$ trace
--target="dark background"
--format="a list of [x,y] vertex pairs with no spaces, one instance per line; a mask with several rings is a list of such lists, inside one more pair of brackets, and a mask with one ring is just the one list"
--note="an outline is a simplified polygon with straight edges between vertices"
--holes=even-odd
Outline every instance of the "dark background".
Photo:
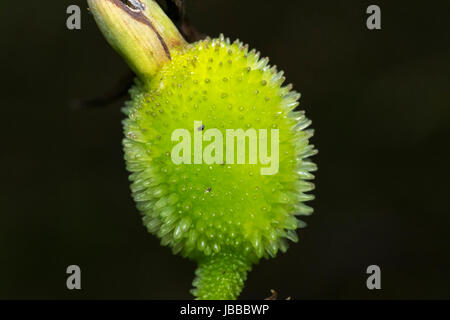
[[[301,106],[312,120],[316,133],[313,142],[321,152],[313,158],[317,164],[315,214],[307,219],[308,227],[301,230],[300,241],[275,259],[261,261],[250,273],[241,299],[260,299],[269,295],[269,289],[276,289],[282,298],[290,295],[295,299],[363,299],[450,298],[450,211],[449,200],[450,76],[449,5],[444,1],[350,1],[188,0],[187,13],[194,24],[204,33],[215,36],[222,32],[233,39],[238,38],[256,48],[287,73],[287,79],[302,93]],[[145,230],[131,197],[121,148],[121,100],[106,107],[89,110],[71,110],[70,103],[73,99],[97,96],[112,88],[129,69],[107,44],[87,10],[85,1],[2,1],[0,5],[1,41],[1,102],[0,113],[2,140],[0,151],[0,299],[189,299],[195,264],[173,254]],[[82,31],[69,31],[66,27],[66,8],[70,3],[82,6]],[[366,7],[374,2],[382,9],[382,31],[369,31],[366,27]],[[82,268],[82,291],[66,290],[66,267],[73,263]],[[380,265],[382,273],[382,290],[369,291],[366,287],[366,267],[372,264]]]

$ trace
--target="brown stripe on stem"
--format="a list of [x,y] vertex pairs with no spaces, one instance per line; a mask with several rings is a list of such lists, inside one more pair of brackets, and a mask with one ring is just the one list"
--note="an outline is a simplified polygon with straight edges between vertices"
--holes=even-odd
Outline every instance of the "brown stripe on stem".
[[143,10],[145,10],[145,5],[138,0],[134,0],[131,2],[136,2],[140,4],[140,6],[133,10],[131,7],[120,0],[105,0],[111,2],[118,7],[123,10],[128,14],[135,20],[147,25],[154,31],[164,50],[170,61],[171,59],[170,51],[168,47],[164,40],[160,34],[156,29],[152,23],[144,14]]

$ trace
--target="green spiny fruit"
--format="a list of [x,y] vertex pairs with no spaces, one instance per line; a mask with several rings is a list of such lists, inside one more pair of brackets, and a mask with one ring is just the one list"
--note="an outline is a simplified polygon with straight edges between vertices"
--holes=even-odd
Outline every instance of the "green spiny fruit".
[[[100,27],[108,40],[125,58],[138,75],[135,86],[131,90],[131,99],[123,109],[127,117],[123,122],[125,137],[123,141],[126,162],[130,175],[132,194],[148,231],[159,237],[162,245],[169,246],[173,252],[196,261],[198,266],[192,292],[198,299],[236,299],[241,292],[247,273],[260,258],[275,257],[278,251],[286,252],[289,240],[297,242],[297,228],[306,225],[295,216],[311,214],[313,209],[303,203],[314,198],[306,193],[314,188],[311,172],[317,167],[307,159],[317,152],[308,142],[314,131],[305,129],[311,124],[302,111],[295,111],[300,95],[284,83],[283,73],[270,66],[267,58],[261,59],[259,53],[238,41],[231,43],[228,38],[207,39],[187,45],[168,19],[152,0],[141,0],[138,10],[141,20],[129,12],[130,7],[117,0],[89,0],[89,4]],[[278,135],[278,166],[276,172],[261,174],[268,163],[248,161],[252,155],[250,138],[245,146],[245,164],[232,164],[228,158],[210,163],[195,163],[196,137],[204,141],[199,150],[202,156],[214,144],[214,155],[226,154],[228,145],[205,142],[208,129],[215,129],[215,143],[220,134],[225,137],[228,129],[242,129],[246,132],[253,127],[257,133],[265,129],[273,136],[275,128]],[[193,154],[194,161],[174,162],[174,149],[180,142],[172,136],[179,129],[195,140],[182,152],[184,157]],[[151,61],[141,58],[139,45],[143,40],[136,40],[133,47],[122,38],[136,33],[147,39],[150,32],[157,35],[150,44]],[[126,21],[127,30],[111,31],[119,16]],[[276,146],[269,144],[268,150],[274,154]],[[239,153],[239,147],[232,146],[234,153]],[[141,19],[147,19],[151,24],[143,24]],[[136,1],[132,11],[136,14]]]

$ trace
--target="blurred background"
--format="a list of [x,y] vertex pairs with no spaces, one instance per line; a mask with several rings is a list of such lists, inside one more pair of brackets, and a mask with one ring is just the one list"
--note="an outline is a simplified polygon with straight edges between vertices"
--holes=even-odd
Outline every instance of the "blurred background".
[[[300,241],[275,259],[261,261],[250,273],[241,299],[263,299],[275,288],[281,298],[308,299],[450,299],[450,211],[449,198],[450,78],[449,3],[444,1],[347,1],[187,0],[187,15],[200,31],[213,37],[223,33],[233,39],[238,38],[259,50],[286,73],[287,78],[302,95],[300,106],[312,120],[316,134],[312,141],[320,151],[313,159],[318,165],[313,216],[307,218],[308,228],[300,230]],[[0,115],[3,143],[0,154],[0,299],[191,299],[189,292],[195,269],[194,263],[174,255],[144,228],[131,196],[122,151],[121,107],[126,97],[103,108],[71,109],[73,100],[98,96],[112,89],[129,68],[105,41],[87,10],[86,1],[62,0],[52,2],[33,1],[21,2],[2,1],[0,5],[1,41],[1,102]],[[82,29],[71,31],[66,28],[66,7],[75,3],[82,8]],[[82,272],[82,291],[66,289],[66,267],[72,264],[80,265]],[[371,31],[366,28],[366,9],[371,3],[381,6],[382,30]],[[373,264],[381,266],[381,290],[366,289],[366,268]]]

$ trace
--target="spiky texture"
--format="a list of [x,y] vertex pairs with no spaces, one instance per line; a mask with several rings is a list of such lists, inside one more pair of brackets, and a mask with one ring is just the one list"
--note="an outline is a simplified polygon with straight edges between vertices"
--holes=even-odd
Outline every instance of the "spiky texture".
[[[259,53],[237,41],[232,44],[222,36],[217,39],[206,39],[171,52],[172,60],[163,66],[155,76],[147,81],[139,81],[131,91],[132,100],[124,108],[127,117],[124,121],[124,146],[127,169],[132,172],[130,176],[132,193],[148,231],[160,237],[162,245],[170,246],[174,252],[199,262],[193,293],[198,299],[234,299],[239,295],[248,270],[262,257],[274,257],[280,249],[283,253],[288,247],[287,239],[297,242],[296,229],[304,225],[295,215],[310,215],[313,209],[302,203],[314,197],[305,193],[315,187],[310,181],[316,166],[306,158],[316,153],[314,146],[307,144],[314,131],[305,129],[311,124],[302,111],[295,111],[300,95],[291,89],[291,85],[283,86],[283,73],[268,65],[268,58],[260,59]],[[194,136],[193,121],[202,121],[205,129],[218,128],[225,137],[225,129],[279,129],[279,173],[272,175],[260,175],[261,164],[232,165],[228,164],[174,164],[171,159],[171,150],[177,142],[170,141],[174,129],[185,128]]]

